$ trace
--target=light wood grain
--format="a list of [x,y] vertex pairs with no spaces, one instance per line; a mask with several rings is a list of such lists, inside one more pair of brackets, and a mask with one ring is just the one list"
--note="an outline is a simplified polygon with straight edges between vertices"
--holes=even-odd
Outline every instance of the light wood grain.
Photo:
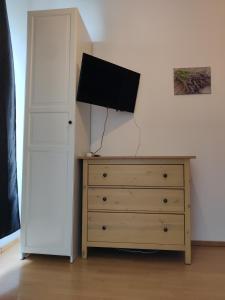
[[0,255],[7,251],[11,248],[18,244],[19,240],[18,238],[14,240],[1,247],[0,248]]
[[0,300],[104,300],[151,300],[224,300],[225,290],[225,264],[223,263],[225,251],[225,247],[199,247],[193,246],[193,262],[191,266],[184,266],[182,262],[183,260],[183,254],[178,252],[151,252],[147,254],[123,252],[118,249],[111,250],[102,248],[92,248],[89,252],[89,260],[79,259],[73,264],[69,264],[67,258],[62,257],[31,255],[24,261],[19,260],[19,247],[11,249],[0,256]]
[[88,205],[87,200],[88,202],[88,165],[86,160],[83,164],[83,184],[82,203],[82,256],[83,258],[87,258],[87,226],[88,222],[87,217]]
[[171,244],[175,245],[177,244],[184,245],[184,216],[182,215],[145,214],[131,213],[112,213],[92,212],[88,212],[88,241],[110,242],[133,243],[133,249],[136,243],[146,243]]
[[93,165],[98,164],[96,165],[107,164],[117,165],[119,164],[124,165],[135,164],[139,165],[154,164],[158,165],[159,164],[175,165],[177,164],[179,165],[184,163],[184,159],[182,158],[142,158],[144,157],[138,158],[134,158],[136,157],[124,159],[121,158],[107,159],[104,157],[101,159],[94,159],[87,160],[89,165]]
[[185,160],[184,168],[185,188],[185,263],[187,264],[191,264],[191,218],[191,214],[190,209],[191,211],[190,194],[190,162],[189,160]]
[[88,181],[89,185],[113,185],[148,186],[167,186],[182,187],[184,183],[183,180],[183,165],[89,165],[89,174]]
[[184,190],[164,189],[123,189],[101,188],[88,188],[88,210],[104,210],[127,211],[144,211],[155,212],[184,212]]
[[185,252],[185,263],[190,265],[191,261],[190,220],[190,182],[189,157],[139,157],[137,158],[127,157],[123,159],[123,157],[104,157],[100,158],[85,159],[82,161],[88,164],[88,217],[87,221],[88,233],[87,247],[110,247],[115,248],[122,247],[129,248],[179,250]]
[[128,249],[130,250],[135,249],[136,251],[144,249],[145,250],[165,250],[180,251],[184,251],[185,249],[185,245],[173,244],[162,244],[156,243],[158,244],[150,243],[137,243],[117,242],[113,242],[115,243],[109,242],[105,242],[107,241],[102,242],[98,242],[90,241],[91,242],[87,242],[87,246],[89,247],[93,247],[114,248]]
[[80,156],[79,159],[86,160],[115,160],[119,159],[126,160],[133,159],[131,160],[138,159],[136,160],[144,159],[142,160],[151,159],[171,159],[169,160],[174,159],[194,159],[197,157],[195,156],[184,156],[180,155],[170,156],[159,156],[155,155],[157,156],[93,156],[89,157],[85,156]]

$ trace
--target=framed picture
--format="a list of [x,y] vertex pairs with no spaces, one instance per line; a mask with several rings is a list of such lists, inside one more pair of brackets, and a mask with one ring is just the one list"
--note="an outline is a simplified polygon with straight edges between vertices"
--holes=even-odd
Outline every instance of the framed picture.
[[211,94],[211,68],[209,67],[203,67],[199,68],[175,68],[174,71],[174,94],[177,95],[183,95],[204,94]]

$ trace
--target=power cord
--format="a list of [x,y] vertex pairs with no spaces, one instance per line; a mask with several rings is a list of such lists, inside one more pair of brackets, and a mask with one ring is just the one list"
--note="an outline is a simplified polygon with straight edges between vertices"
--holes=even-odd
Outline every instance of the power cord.
[[97,155],[95,154],[97,153],[102,149],[104,136],[105,135],[106,125],[108,120],[109,112],[109,108],[107,108],[106,113],[106,117],[104,122],[104,126],[102,134],[100,146],[95,152],[91,152],[93,155]]
[[133,121],[134,119],[134,123],[138,130],[138,142],[135,153],[135,157],[136,157],[141,146],[141,137],[142,139],[141,132],[142,134],[141,129],[141,128],[138,124],[134,116]]
[[[103,146],[103,142],[105,134],[106,127],[109,115],[109,108],[106,108],[106,117],[104,123],[103,131],[102,133],[100,145],[98,149],[95,151],[90,153],[92,153],[92,155],[96,155],[102,148]],[[135,154],[134,156],[136,157],[141,146],[141,142],[142,136],[141,137],[142,132],[141,128],[138,124],[136,119],[135,118],[134,116],[133,120],[135,125],[138,130],[138,143],[136,149]]]

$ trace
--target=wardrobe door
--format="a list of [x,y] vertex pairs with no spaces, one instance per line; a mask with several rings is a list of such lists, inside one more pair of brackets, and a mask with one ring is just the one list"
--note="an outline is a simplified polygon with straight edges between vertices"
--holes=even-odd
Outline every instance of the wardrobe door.
[[65,255],[71,256],[72,219],[74,146],[75,66],[74,50],[75,30],[74,14],[69,10],[55,10],[42,12],[30,12],[28,22],[29,26],[28,45],[27,93],[26,102],[25,140],[24,153],[24,173],[22,217],[23,240],[22,245],[22,252]]

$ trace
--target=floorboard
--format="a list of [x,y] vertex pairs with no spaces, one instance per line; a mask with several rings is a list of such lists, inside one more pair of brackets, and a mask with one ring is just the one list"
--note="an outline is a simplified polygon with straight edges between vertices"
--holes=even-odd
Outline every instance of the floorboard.
[[184,265],[182,253],[172,252],[158,252],[154,251],[146,254],[140,253],[128,253],[120,250],[96,249],[90,250],[88,260],[78,259],[74,264],[70,264],[68,258],[36,255],[32,255],[23,261],[19,260],[19,249],[18,245],[8,250],[0,256],[0,300],[37,300],[112,300],[123,300],[127,299],[132,300],[174,300],[178,299],[187,300],[225,300],[225,247],[205,247],[193,246],[193,262],[191,266]]

